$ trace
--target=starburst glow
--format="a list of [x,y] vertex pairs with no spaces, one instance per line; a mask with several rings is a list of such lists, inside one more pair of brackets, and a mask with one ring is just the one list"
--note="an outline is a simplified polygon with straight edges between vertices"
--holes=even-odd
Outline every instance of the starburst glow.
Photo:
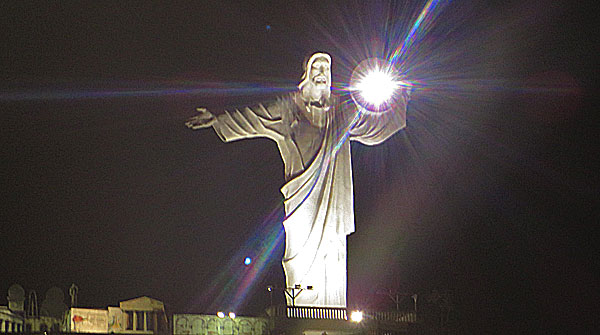
[[377,58],[369,58],[360,63],[354,70],[350,81],[349,90],[354,101],[359,108],[373,112],[383,112],[389,109],[402,88],[412,86],[407,82],[401,81],[398,75],[398,71],[394,65],[388,61]]
[[[424,6],[409,32],[404,40],[393,53],[390,59],[392,63],[402,61],[407,50],[419,37],[422,38],[428,24],[430,26],[435,18],[441,11],[442,6],[436,10],[436,8],[440,2],[439,0],[429,0]],[[443,5],[448,3],[451,1],[442,1]],[[424,20],[426,24],[423,24]]]
[[365,101],[378,107],[379,106],[390,99],[395,91],[398,87],[398,83],[394,80],[393,76],[386,72],[379,69],[375,69],[365,75],[358,83],[356,88],[359,92],[359,93]]

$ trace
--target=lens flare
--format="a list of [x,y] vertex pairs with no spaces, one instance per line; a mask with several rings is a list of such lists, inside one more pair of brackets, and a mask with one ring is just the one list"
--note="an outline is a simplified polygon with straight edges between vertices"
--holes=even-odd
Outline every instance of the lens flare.
[[353,311],[351,314],[351,321],[356,323],[360,323],[363,319],[363,312],[361,311]]
[[375,69],[366,74],[364,78],[358,83],[356,88],[359,92],[359,93],[366,102],[375,106],[379,106],[391,98],[398,85],[391,75],[379,69]]
[[[283,204],[279,201],[272,212],[263,220],[262,224],[258,224],[255,231],[235,255],[227,263],[222,266],[222,271],[216,275],[211,284],[205,288],[199,296],[189,303],[188,313],[201,306],[210,310],[218,310],[224,308],[231,311],[239,311],[247,302],[247,297],[252,294],[268,273],[267,269],[275,264],[273,255],[279,251],[284,242],[284,233],[281,215],[283,211]],[[252,266],[240,263],[240,259],[244,259],[249,254],[253,255],[250,259]]]
[[360,63],[354,70],[350,82],[349,89],[352,98],[357,105],[363,109],[373,112],[383,112],[388,110],[394,103],[396,95],[402,87],[412,87],[410,83],[400,80],[398,71],[392,63],[382,59],[376,58],[369,58]]
[[[392,63],[401,63],[404,59],[408,50],[415,42],[421,38],[423,38],[426,32],[432,25],[436,17],[440,14],[443,7],[451,1],[447,0],[443,1],[437,0],[429,0],[424,6],[415,22],[403,41],[393,53],[390,59]],[[438,6],[441,2],[443,6]]]

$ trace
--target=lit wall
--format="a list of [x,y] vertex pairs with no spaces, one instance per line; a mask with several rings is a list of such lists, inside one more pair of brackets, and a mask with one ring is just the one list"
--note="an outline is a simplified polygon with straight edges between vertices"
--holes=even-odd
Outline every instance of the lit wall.
[[70,313],[70,332],[96,333],[108,333],[108,311],[109,310],[76,308],[71,308]]
[[237,316],[233,319],[228,317],[220,318],[215,315],[191,314],[173,314],[173,334],[176,335],[269,335],[268,321],[266,318]]
[[24,325],[23,318],[17,314],[12,312],[11,310],[4,306],[0,306],[0,333],[19,332],[23,332],[24,328],[23,323]]

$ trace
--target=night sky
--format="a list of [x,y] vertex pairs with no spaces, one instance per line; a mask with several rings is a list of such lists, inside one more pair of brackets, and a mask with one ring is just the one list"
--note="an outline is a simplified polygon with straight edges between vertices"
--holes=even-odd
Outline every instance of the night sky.
[[[79,286],[79,306],[103,308],[144,294],[164,302],[168,313],[214,313],[217,294],[233,295],[238,288],[224,285],[252,270],[243,264],[245,256],[268,259],[246,294],[237,314],[259,315],[269,302],[266,285],[283,285],[282,245],[271,243],[272,253],[260,255],[257,241],[272,243],[267,235],[280,229],[283,166],[275,143],[263,138],[223,144],[212,130],[189,131],[183,124],[199,105],[217,109],[265,101],[294,88],[300,80],[303,60],[316,50],[332,53],[334,83],[345,83],[359,61],[372,56],[384,57],[401,43],[424,5],[424,1],[392,2],[255,2],[3,1],[0,5],[0,275],[0,304],[6,304],[6,291],[14,282],[37,292],[40,302],[48,289],[55,285],[67,292],[72,282]],[[389,289],[404,293],[451,292],[461,330],[499,333],[598,327],[590,313],[599,297],[597,230],[599,218],[598,121],[593,82],[598,76],[593,7],[564,1],[454,1],[443,4],[409,51],[406,61],[407,76],[421,84],[409,104],[407,128],[375,148],[352,143],[356,230],[349,238],[349,305],[388,308],[394,304],[376,292]],[[273,299],[283,303],[280,292]]]

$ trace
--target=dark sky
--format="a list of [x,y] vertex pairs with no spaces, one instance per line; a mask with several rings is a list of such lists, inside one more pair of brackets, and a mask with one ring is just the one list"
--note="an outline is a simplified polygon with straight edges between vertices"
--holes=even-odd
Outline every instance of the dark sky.
[[[266,284],[282,285],[281,244],[269,255],[258,255],[257,241],[268,241],[268,234],[279,227],[283,166],[275,144],[264,138],[223,144],[212,130],[190,131],[183,124],[198,105],[219,108],[263,101],[298,83],[304,59],[316,50],[330,51],[334,59],[334,82],[345,83],[356,63],[370,56],[384,56],[400,44],[425,2],[306,2],[210,2],[3,1],[0,5],[0,172],[0,293],[16,282],[41,297],[53,285],[66,291],[72,282],[78,284],[80,306],[102,307],[145,294],[165,302],[168,312],[214,312],[210,303],[220,291],[231,294],[225,284],[251,270],[242,264],[244,254],[269,259],[239,309],[246,314],[259,314],[268,302]],[[451,292],[462,329],[494,332],[562,329],[568,325],[591,326],[590,310],[598,298],[598,252],[595,246],[599,216],[597,119],[592,84],[598,73],[591,8],[565,1],[496,1],[490,2],[454,1],[444,7],[407,54],[407,75],[423,86],[414,93],[408,112],[408,127],[378,147],[352,144],[357,232],[349,237],[349,303],[353,306],[384,306],[389,302],[375,292],[384,288],[408,293]]]

